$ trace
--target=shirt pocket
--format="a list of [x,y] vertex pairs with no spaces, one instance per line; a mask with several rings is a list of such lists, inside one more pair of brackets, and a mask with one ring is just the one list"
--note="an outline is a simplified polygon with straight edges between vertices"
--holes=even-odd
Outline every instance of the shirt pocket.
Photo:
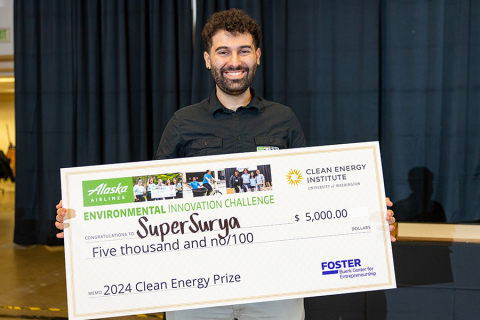
[[212,155],[219,154],[222,148],[223,144],[223,139],[220,137],[204,137],[193,140],[190,146],[186,148],[186,156],[191,156]]
[[255,136],[255,143],[257,147],[260,146],[273,146],[282,149],[288,148],[287,139],[270,136]]

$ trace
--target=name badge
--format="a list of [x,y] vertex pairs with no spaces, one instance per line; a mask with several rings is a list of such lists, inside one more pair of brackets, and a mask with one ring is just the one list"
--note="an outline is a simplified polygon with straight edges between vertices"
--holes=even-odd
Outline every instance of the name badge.
[[265,151],[280,150],[280,148],[279,147],[271,146],[257,146],[257,152],[260,151]]

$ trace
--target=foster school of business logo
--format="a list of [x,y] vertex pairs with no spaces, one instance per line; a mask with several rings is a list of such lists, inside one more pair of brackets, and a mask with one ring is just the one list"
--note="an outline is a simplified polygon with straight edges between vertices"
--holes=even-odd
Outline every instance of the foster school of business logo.
[[287,180],[290,185],[293,185],[298,186],[303,179],[302,175],[300,171],[301,170],[291,169],[286,176]]
[[340,269],[350,268],[355,267],[361,267],[361,260],[359,259],[349,259],[347,260],[329,261],[321,263],[322,269],[322,275],[338,274]]
[[132,178],[120,178],[96,180],[84,181],[82,185],[83,189],[83,193],[84,207],[129,203],[133,202],[133,191]]
[[375,277],[377,273],[373,266],[363,265],[361,259],[349,259],[333,261],[325,261],[321,263],[322,271],[322,275],[338,275],[340,279],[347,279],[367,277]]

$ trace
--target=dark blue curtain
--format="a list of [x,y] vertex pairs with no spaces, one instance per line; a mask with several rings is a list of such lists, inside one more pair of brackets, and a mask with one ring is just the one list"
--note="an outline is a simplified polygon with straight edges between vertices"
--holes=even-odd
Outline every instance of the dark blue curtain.
[[209,16],[216,11],[234,7],[243,9],[259,23],[263,31],[261,64],[253,86],[258,94],[291,107],[299,118],[310,146],[380,140],[387,194],[394,200],[397,217],[404,221],[440,221],[455,222],[480,220],[480,114],[480,64],[480,2],[466,0],[446,1],[411,0],[295,0],[257,1],[197,0],[196,26],[192,26],[191,0],[154,1],[46,0],[46,1],[15,1],[15,38],[17,143],[17,190],[15,242],[25,244],[54,241],[54,206],[60,198],[59,168],[64,167],[144,160],[152,158],[166,123],[175,110],[208,97],[215,86],[203,60],[202,28]]
[[17,163],[16,223],[14,241],[20,244],[55,243],[54,206],[60,200],[59,168],[66,167],[145,160],[152,158],[166,123],[179,106],[190,104],[190,93],[192,54],[192,25],[190,0],[152,1],[125,0],[121,1],[73,0],[69,1],[57,0],[35,1],[15,1],[15,28]]
[[[264,36],[262,40],[262,62],[253,86],[258,94],[291,107],[298,117],[310,146],[380,140],[382,153],[386,192],[395,201],[394,210],[399,221],[471,222],[480,220],[480,113],[480,64],[480,2],[467,0],[445,1],[413,0],[348,0],[342,1],[322,0],[233,1],[209,0],[197,2],[196,43],[201,43],[201,30],[208,17],[216,11],[231,8],[242,8],[261,25]],[[195,45],[192,96],[199,100],[207,95],[214,85],[209,73],[204,71],[203,46]]]
[[480,32],[480,2],[467,0],[445,1],[385,1],[382,7],[382,70],[381,129],[383,163],[386,189],[400,206],[394,209],[400,220],[415,221],[442,221],[442,210],[448,222],[480,221]]

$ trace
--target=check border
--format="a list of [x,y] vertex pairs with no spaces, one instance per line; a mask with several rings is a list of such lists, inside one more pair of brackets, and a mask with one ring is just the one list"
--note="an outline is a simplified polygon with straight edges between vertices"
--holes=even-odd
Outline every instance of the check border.
[[[253,299],[260,299],[275,300],[272,298],[287,299],[293,296],[312,296],[326,292],[334,293],[338,291],[361,289],[367,289],[371,287],[388,286],[392,286],[391,270],[392,266],[390,266],[388,245],[390,245],[390,240],[387,236],[386,228],[386,224],[382,224],[383,237],[386,262],[388,277],[388,281],[384,283],[377,283],[373,285],[351,286],[341,287],[334,289],[324,289],[255,296],[251,296],[232,299],[210,300],[201,302],[177,304],[161,305],[153,307],[132,308],[113,311],[85,313],[78,314],[75,296],[75,272],[73,260],[72,232],[70,229],[67,233],[70,251],[71,281],[73,306],[73,314],[75,317],[104,316],[111,316],[123,312],[135,313],[138,312],[144,313],[149,311],[155,312],[162,308],[188,307],[204,307],[213,303],[217,303],[222,304],[227,303],[236,304]],[[293,149],[284,149],[279,155],[274,151],[270,151],[254,153],[245,153],[245,156],[236,153],[235,161],[270,158],[284,157],[297,154],[308,155],[346,151],[365,150],[371,150],[375,165],[375,170],[378,194],[379,214],[384,217],[387,209],[383,205],[381,190],[382,190],[380,175],[381,167],[377,160],[378,142],[368,144],[368,146],[354,146],[336,147],[331,145],[332,149],[316,150],[307,150],[311,148]],[[83,174],[102,173],[119,170],[116,168],[99,168],[102,166],[95,166],[95,169],[91,167],[85,167],[85,171],[65,172],[66,192],[67,196],[64,203],[67,208],[69,201],[72,197],[69,186],[69,179],[71,177]],[[167,167],[172,164],[166,164],[162,165],[162,160],[155,160],[148,164],[148,162],[134,162],[121,169],[135,169],[139,168],[143,169]],[[218,162],[218,158],[209,160],[208,156],[199,158],[182,158],[182,165],[199,164],[206,164]]]

